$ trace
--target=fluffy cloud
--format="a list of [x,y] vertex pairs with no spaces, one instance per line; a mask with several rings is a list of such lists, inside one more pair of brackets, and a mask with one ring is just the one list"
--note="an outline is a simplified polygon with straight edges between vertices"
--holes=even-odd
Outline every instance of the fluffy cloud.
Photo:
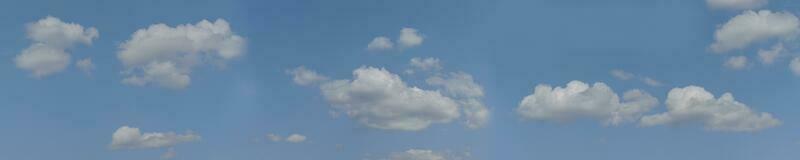
[[300,143],[305,141],[306,140],[306,136],[305,136],[298,134],[292,134],[286,138],[287,143],[288,142],[295,143]]
[[748,59],[744,56],[735,56],[728,58],[728,59],[723,65],[724,67],[735,70],[740,70],[746,68],[748,64]]
[[424,71],[428,71],[441,70],[442,68],[440,61],[438,58],[431,58],[433,57],[423,58],[416,57],[411,59],[409,63],[411,67]]
[[663,84],[659,81],[649,77],[645,77],[641,79],[643,80],[642,81],[647,85],[655,87],[662,86]]
[[418,46],[422,44],[424,40],[423,36],[419,33],[417,29],[411,28],[402,28],[401,31],[400,35],[397,40],[399,45],[403,47],[411,47]]
[[85,28],[79,24],[71,23],[66,23],[55,17],[49,16],[26,26],[28,39],[32,40],[35,43],[16,56],[14,60],[18,68],[32,72],[32,75],[36,77],[42,77],[62,71],[70,64],[70,55],[66,50],[71,48],[78,44],[91,45],[93,40],[99,38],[99,32],[94,27]]
[[753,9],[761,7],[767,4],[769,0],[706,0],[706,1],[710,8],[717,9],[734,9],[738,10],[745,9]]
[[800,57],[797,57],[793,59],[790,63],[789,67],[792,72],[796,75],[800,76]]
[[314,71],[308,69],[303,66],[301,66],[294,69],[288,70],[287,69],[287,73],[293,75],[293,79],[294,83],[295,83],[302,86],[307,86],[317,84],[328,80],[328,78],[319,74]]
[[375,51],[390,50],[390,49],[394,48],[394,44],[389,38],[382,36],[374,38],[368,45],[366,50]]
[[78,68],[82,71],[87,74],[90,74],[95,68],[95,66],[92,61],[91,58],[87,58],[77,61],[76,66]]
[[516,110],[522,117],[529,119],[551,121],[569,121],[580,118],[590,118],[602,120],[605,125],[618,125],[627,122],[635,121],[644,113],[655,107],[658,103],[657,99],[642,91],[638,90],[633,90],[625,92],[621,101],[617,94],[614,93],[612,89],[603,83],[596,83],[591,86],[588,84],[578,81],[571,81],[564,88],[560,87],[552,87],[548,85],[537,85],[533,94],[528,96],[523,99]]
[[194,133],[189,132],[185,134],[177,134],[173,132],[159,133],[161,132],[141,133],[139,129],[140,128],[136,128],[125,126],[118,128],[113,134],[112,137],[112,141],[110,145],[111,149],[135,149],[154,148],[171,147],[180,143],[192,142],[200,140],[200,136]]
[[245,39],[233,32],[230,28],[229,23],[221,18],[213,22],[203,20],[195,24],[187,24],[171,27],[164,24],[155,24],[135,32],[130,39],[120,45],[120,50],[117,55],[127,69],[124,73],[127,76],[122,83],[139,86],[153,84],[163,87],[176,89],[185,88],[190,84],[191,80],[189,75],[194,67],[207,63],[222,64],[232,59],[243,55],[245,48]]
[[732,50],[745,48],[751,44],[760,41],[772,39],[785,39],[795,37],[800,29],[800,23],[797,17],[791,13],[787,12],[774,12],[767,10],[763,10],[759,11],[746,11],[741,14],[736,16],[716,30],[715,35],[715,42],[709,47],[715,52],[720,53]]
[[415,131],[424,129],[435,123],[447,123],[460,117],[458,103],[436,91],[425,90],[415,87],[410,87],[397,76],[383,69],[371,67],[363,67],[353,70],[354,80],[337,80],[324,83],[320,88],[324,97],[336,109],[344,113],[350,117],[369,127],[383,129],[396,130]]
[[775,45],[770,49],[769,50],[759,49],[758,54],[758,55],[760,59],[763,64],[770,64],[774,63],[776,59],[780,57],[785,51],[786,50],[783,46],[783,43],[779,43]]
[[643,126],[651,126],[669,124],[677,124],[700,123],[708,129],[716,131],[731,131],[736,132],[753,131],[757,131],[777,126],[782,123],[767,112],[756,112],[746,105],[735,100],[732,94],[728,93],[724,93],[721,97],[717,98],[703,88],[695,86],[688,86],[683,88],[674,88],[669,92],[665,103],[667,107],[667,112],[658,114],[645,116],[641,118],[640,124]]
[[442,87],[444,90],[446,95],[455,99],[463,107],[466,120],[466,125],[470,128],[480,128],[488,122],[490,114],[488,109],[480,99],[484,96],[483,88],[475,82],[472,76],[466,73],[460,72],[455,72],[445,75],[439,75],[428,78],[426,81],[429,85]]

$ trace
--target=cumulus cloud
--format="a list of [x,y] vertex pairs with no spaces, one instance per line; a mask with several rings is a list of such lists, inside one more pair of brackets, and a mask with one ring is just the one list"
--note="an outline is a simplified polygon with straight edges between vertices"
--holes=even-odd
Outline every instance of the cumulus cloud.
[[99,38],[99,32],[93,27],[85,28],[79,24],[62,22],[59,18],[48,16],[26,26],[28,39],[32,40],[35,43],[23,50],[20,54],[15,57],[14,61],[18,68],[32,72],[33,77],[44,77],[64,70],[70,63],[70,54],[66,51],[79,44],[91,45],[93,40]]
[[286,139],[287,142],[296,143],[300,143],[305,141],[306,140],[306,136],[298,134],[293,134],[289,135]]
[[795,57],[797,58],[792,59],[789,66],[790,70],[796,75],[800,76],[800,57]]
[[91,74],[91,73],[95,68],[95,66],[92,61],[91,58],[87,58],[77,61],[76,66],[78,68],[82,71],[87,74]]
[[734,17],[717,29],[715,33],[715,42],[710,47],[712,51],[719,53],[726,52],[732,50],[745,48],[753,43],[766,40],[775,39],[786,39],[795,37],[800,29],[800,23],[797,17],[791,13],[787,12],[774,12],[767,10],[762,10],[760,11],[745,11],[741,14]]
[[735,70],[741,70],[746,68],[748,64],[748,59],[744,56],[735,56],[728,58],[728,59],[723,65],[724,67]]
[[480,99],[484,96],[483,87],[476,83],[471,75],[463,72],[454,72],[444,75],[438,75],[428,78],[426,81],[429,85],[442,87],[446,95],[455,99],[463,107],[463,111],[466,119],[465,124],[470,128],[480,128],[488,122],[490,114],[488,109]]
[[304,86],[314,85],[328,80],[329,78],[326,77],[317,73],[317,72],[308,69],[303,66],[302,66],[289,70],[285,71],[289,74],[293,75],[293,79],[294,83],[299,85]]
[[373,128],[393,130],[415,131],[424,129],[435,123],[447,123],[460,117],[458,103],[436,91],[425,90],[415,87],[410,87],[397,76],[381,68],[367,67],[363,67],[353,70],[354,80],[336,80],[322,84],[320,88],[327,101],[337,110],[365,125]]
[[183,134],[177,134],[173,132],[165,132],[167,133],[158,132],[142,133],[139,128],[135,128],[127,126],[122,126],[115,131],[112,136],[112,141],[109,148],[116,149],[135,149],[156,148],[171,147],[181,143],[194,142],[200,140],[200,136],[194,133],[190,132]]
[[666,103],[668,112],[652,115],[648,115],[641,118],[640,125],[645,126],[652,126],[668,124],[676,124],[699,123],[709,130],[718,131],[746,132],[757,131],[777,126],[782,123],[769,113],[754,111],[748,106],[735,100],[732,94],[728,93],[724,93],[719,98],[715,98],[713,94],[706,91],[704,88],[696,86],[688,86],[683,88],[674,88],[668,93]]
[[707,3],[710,8],[715,9],[728,9],[735,10],[752,9],[759,8],[767,4],[769,0],[706,0]]
[[120,49],[117,55],[119,60],[123,63],[127,70],[123,73],[127,76],[122,82],[126,84],[141,86],[151,84],[168,88],[179,89],[187,87],[191,81],[190,74],[194,67],[208,63],[220,64],[243,55],[246,43],[244,38],[236,34],[231,30],[228,22],[222,19],[218,19],[213,22],[203,20],[195,24],[185,24],[172,27],[165,24],[155,24],[135,32],[130,39],[120,45]]
[[368,43],[367,50],[374,51],[378,51],[389,50],[394,48],[394,44],[389,38],[382,36],[374,38],[369,44]]
[[424,38],[420,33],[419,34],[417,29],[411,28],[402,28],[401,31],[400,35],[397,40],[399,45],[403,47],[411,47],[418,46],[422,44],[424,40]]
[[[416,57],[410,60],[409,65],[415,69],[423,71],[437,71],[442,69],[443,68],[440,63],[440,59],[431,57],[426,58],[422,58]],[[413,73],[415,71],[412,69],[410,69],[405,72],[409,73]]]
[[618,125],[623,123],[636,121],[644,113],[651,110],[658,104],[658,100],[647,93],[639,90],[631,90],[624,93],[621,101],[617,94],[608,86],[603,83],[596,83],[592,85],[587,84],[580,81],[571,81],[564,87],[552,87],[548,85],[537,85],[534,90],[533,94],[528,96],[523,99],[516,110],[521,116],[528,119],[548,121],[569,121],[581,118],[588,118],[600,120],[606,125]]
[[783,43],[779,43],[775,45],[770,49],[768,50],[760,49],[758,50],[758,54],[759,58],[763,64],[770,64],[774,63],[776,59],[777,59],[784,53],[786,49],[783,47]]

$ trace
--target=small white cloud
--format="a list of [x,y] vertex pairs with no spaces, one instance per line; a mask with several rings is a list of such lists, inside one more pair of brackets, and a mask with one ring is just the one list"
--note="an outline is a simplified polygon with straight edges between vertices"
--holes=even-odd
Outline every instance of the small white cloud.
[[526,97],[520,102],[519,106],[516,110],[521,116],[528,119],[548,121],[558,121],[562,122],[582,118],[588,118],[600,120],[606,125],[618,125],[623,123],[636,121],[644,113],[654,108],[658,103],[657,99],[642,91],[638,90],[632,90],[625,92],[621,100],[613,90],[604,83],[596,83],[591,86],[580,81],[571,81],[564,88],[560,87],[552,87],[548,85],[537,85],[533,94]]
[[423,58],[415,57],[410,60],[409,64],[410,66],[419,70],[426,71],[437,71],[442,69],[442,67],[438,58],[431,58],[433,57]]
[[328,80],[328,78],[319,74],[312,70],[310,70],[304,67],[305,66],[301,66],[290,70],[285,71],[289,74],[293,75],[293,82],[299,85],[304,86],[314,85]]
[[610,71],[610,74],[614,77],[621,80],[629,80],[635,77],[635,75],[631,73],[622,70],[616,69]]
[[797,58],[792,59],[789,66],[790,70],[796,75],[800,76],[800,57],[795,57]]
[[744,56],[735,56],[728,58],[728,59],[723,65],[724,67],[735,70],[740,70],[745,69],[748,65],[748,59]]
[[637,79],[641,81],[643,83],[649,86],[656,87],[662,86],[664,84],[659,81],[653,78],[649,77],[641,76],[622,70],[618,69],[614,69],[609,72],[611,75],[617,79],[625,81],[626,80]]
[[704,88],[696,86],[689,86],[682,88],[674,88],[668,93],[666,102],[667,112],[658,114],[645,116],[641,118],[640,125],[645,126],[652,126],[668,124],[678,124],[699,123],[709,130],[718,131],[745,132],[757,131],[778,126],[782,122],[775,118],[769,113],[754,111],[748,106],[735,100],[732,94],[728,93],[724,93],[719,98],[715,98],[713,94],[707,92]]
[[66,50],[70,49],[79,44],[91,45],[93,40],[99,38],[99,32],[93,27],[85,28],[79,24],[71,23],[66,23],[55,17],[49,16],[34,23],[31,23],[26,26],[28,39],[32,40],[34,43],[15,57],[14,61],[18,68],[32,72],[33,76],[38,78],[47,76],[64,70],[70,63],[70,54]]
[[334,108],[361,123],[369,127],[381,129],[411,131],[416,131],[424,129],[435,123],[447,123],[460,117],[458,103],[436,91],[425,90],[415,87],[410,87],[397,75],[380,68],[368,67],[362,67],[353,71],[354,80],[337,80],[324,83],[320,88],[324,97]]
[[230,60],[244,55],[245,39],[232,31],[228,22],[222,19],[212,22],[203,20],[195,24],[185,24],[172,27],[162,24],[154,24],[144,29],[140,29],[131,35],[130,39],[120,45],[117,55],[119,60],[123,63],[126,69],[123,73],[127,76],[122,82],[126,84],[141,86],[152,84],[163,87],[175,89],[187,88],[191,81],[190,74],[195,67],[208,63],[221,65]]
[[643,80],[642,81],[646,84],[650,86],[656,87],[664,85],[659,81],[654,79],[653,79],[649,77],[645,77],[641,79]]
[[176,155],[177,154],[175,150],[173,149],[175,148],[168,148],[170,149],[166,149],[168,150],[159,157],[164,160],[170,159],[173,159]]
[[445,154],[432,151],[433,150],[412,149],[410,149],[404,152],[394,153],[390,156],[389,160],[446,160],[445,155]]
[[401,31],[400,35],[397,40],[397,41],[400,46],[408,48],[409,47],[413,47],[418,46],[422,44],[424,40],[424,38],[420,33],[419,34],[417,29],[411,28],[402,28]]
[[771,64],[785,52],[785,48],[783,47],[783,43],[779,43],[775,45],[770,49],[769,50],[759,49],[758,51],[758,55],[760,59],[763,64]]
[[789,38],[796,37],[800,28],[800,22],[794,14],[787,12],[774,12],[767,10],[759,11],[745,11],[741,14],[734,17],[717,29],[715,33],[715,42],[710,46],[711,50],[717,53],[726,52],[732,50],[745,48],[753,43],[765,40],[774,39],[784,40]]
[[735,10],[754,9],[759,8],[767,4],[769,0],[706,0],[707,3],[710,8],[715,9],[724,9]]
[[95,66],[92,61],[91,58],[87,58],[77,61],[76,66],[78,68],[82,71],[87,74],[91,74],[91,73],[95,68]]
[[394,44],[389,38],[382,36],[374,38],[369,44],[368,43],[367,50],[374,51],[378,51],[389,50],[394,48]]
[[267,137],[267,139],[273,142],[279,142],[283,140],[281,136],[274,134],[268,134]]
[[139,128],[135,128],[126,126],[122,126],[113,133],[112,137],[112,141],[110,145],[110,149],[135,149],[156,148],[171,147],[181,143],[200,141],[200,136],[194,133],[190,132],[183,134],[177,134],[173,132],[169,132],[163,133],[159,132],[143,133],[140,132]]
[[289,135],[286,139],[287,142],[296,143],[300,143],[305,141],[306,140],[306,136],[298,134],[293,134]]

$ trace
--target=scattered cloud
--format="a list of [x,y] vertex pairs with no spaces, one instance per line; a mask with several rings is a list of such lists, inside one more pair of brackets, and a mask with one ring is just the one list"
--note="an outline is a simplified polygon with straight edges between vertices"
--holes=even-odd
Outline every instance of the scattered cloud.
[[763,64],[771,64],[775,62],[779,57],[781,57],[786,50],[783,45],[783,43],[779,43],[775,45],[770,49],[769,50],[759,49],[758,51],[758,55],[760,59]]
[[715,9],[741,10],[748,9],[754,9],[759,8],[767,4],[769,0],[706,0],[707,3],[710,8]]
[[312,70],[310,70],[304,67],[305,66],[301,66],[296,68],[285,71],[289,74],[293,75],[293,79],[294,83],[303,86],[315,85],[323,82],[328,80],[329,78],[326,77],[319,74]]
[[385,160],[460,160],[467,159],[471,157],[471,153],[469,152],[458,153],[449,151],[437,151],[425,149],[409,149],[402,152],[395,152],[390,154],[387,158],[382,158]]
[[320,88],[324,97],[336,109],[344,113],[348,116],[369,127],[381,129],[412,131],[422,130],[435,123],[447,123],[460,117],[458,103],[436,91],[425,90],[415,87],[410,87],[397,76],[381,68],[367,67],[363,67],[353,70],[354,80],[337,80],[324,83]]
[[688,86],[683,88],[674,88],[668,94],[666,102],[667,112],[653,115],[648,115],[641,118],[640,125],[645,126],[652,126],[668,124],[678,124],[699,123],[709,130],[718,131],[745,132],[757,131],[781,125],[781,121],[775,118],[769,113],[754,111],[748,106],[735,100],[732,94],[728,93],[724,93],[721,97],[715,98],[713,94],[707,92],[704,88],[696,86]]
[[368,43],[367,50],[374,51],[379,51],[390,50],[394,48],[394,44],[389,38],[382,36],[374,38],[369,44]]
[[135,149],[156,148],[171,147],[176,145],[180,143],[183,143],[199,141],[201,137],[195,133],[189,132],[185,134],[177,134],[173,132],[164,132],[166,133],[158,132],[142,133],[139,128],[135,128],[126,126],[122,126],[113,133],[112,137],[112,141],[110,145],[110,149]]
[[791,71],[796,75],[800,76],[800,57],[795,57],[797,58],[792,59],[789,66]]
[[420,33],[419,34],[417,29],[411,28],[402,28],[401,31],[400,35],[397,40],[399,45],[406,48],[418,46],[422,44],[424,40],[424,38]]
[[160,156],[160,159],[166,160],[169,159],[173,159],[176,155],[177,154],[175,150],[173,149],[175,148],[168,148],[170,149],[166,149],[168,150]]
[[592,85],[587,84],[580,81],[571,81],[564,87],[552,87],[548,85],[537,85],[533,94],[526,97],[522,100],[516,110],[518,114],[527,119],[564,122],[582,118],[588,118],[600,120],[606,125],[618,125],[623,123],[636,121],[641,115],[657,106],[658,100],[647,93],[640,90],[631,90],[624,93],[621,102],[619,97],[610,87],[603,83],[596,83]]
[[244,38],[236,34],[231,30],[228,22],[222,19],[218,19],[213,22],[203,20],[195,24],[185,24],[172,27],[165,24],[154,24],[146,28],[139,30],[132,34],[130,39],[120,45],[120,50],[117,55],[119,59],[127,69],[122,73],[127,76],[122,82],[126,84],[140,86],[151,84],[172,89],[181,89],[187,87],[191,81],[190,74],[195,67],[207,63],[211,63],[221,65],[230,60],[243,55],[246,43]]
[[649,86],[656,87],[662,86],[664,84],[663,83],[653,78],[649,77],[641,76],[622,70],[618,69],[614,69],[609,72],[611,75],[617,79],[625,81],[626,80],[637,79],[641,81],[643,83]]
[[773,39],[778,39],[782,40],[794,37],[800,32],[800,22],[796,16],[788,12],[774,12],[767,10],[759,11],[745,11],[741,14],[734,17],[717,29],[715,33],[715,41],[709,48],[716,53],[722,53],[737,49],[743,49],[756,42]]
[[643,77],[642,80],[645,84],[650,86],[657,87],[664,85],[659,81],[654,79],[653,79],[649,77]]
[[410,69],[406,70],[406,73],[411,74],[415,73],[414,69],[418,70],[423,71],[437,71],[442,70],[443,67],[442,67],[439,59],[437,58],[430,57],[426,58],[422,58],[416,57],[410,60],[409,64],[413,69]]
[[635,77],[637,77],[632,73],[630,73],[623,70],[615,69],[610,71],[610,74],[616,78],[622,80],[629,80]]
[[476,83],[471,75],[463,72],[453,72],[448,74],[432,76],[425,81],[430,85],[441,87],[443,88],[446,95],[456,100],[463,108],[463,110],[466,120],[465,124],[470,128],[479,128],[488,123],[490,117],[490,113],[488,109],[480,99],[484,97],[483,87]]
[[267,139],[273,142],[279,142],[283,140],[284,139],[280,136],[275,134],[268,134],[267,137]]
[[298,134],[292,134],[286,138],[287,143],[288,142],[295,143],[300,143],[305,141],[306,140],[306,136],[305,136]]
[[748,61],[747,57],[743,56],[735,56],[728,58],[728,60],[722,65],[725,67],[734,70],[740,70],[745,69],[748,65]]
[[91,74],[91,73],[95,68],[95,66],[92,61],[91,58],[84,58],[86,59],[82,59],[78,61],[77,60],[76,67],[79,69],[83,72],[87,74]]
[[70,53],[66,51],[79,44],[91,45],[93,40],[99,38],[99,32],[94,27],[84,28],[81,24],[63,22],[59,18],[48,16],[26,26],[27,32],[27,38],[35,42],[15,57],[14,61],[17,67],[31,72],[32,76],[39,78],[47,76],[64,70],[70,63]]

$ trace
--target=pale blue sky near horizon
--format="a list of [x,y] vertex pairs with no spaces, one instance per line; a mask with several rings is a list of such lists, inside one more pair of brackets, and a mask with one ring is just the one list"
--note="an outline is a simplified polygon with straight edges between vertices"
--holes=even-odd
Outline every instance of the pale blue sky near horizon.
[[[361,0],[343,1],[308,0],[161,1],[155,0],[127,1],[73,1],[29,0],[0,2],[0,88],[0,159],[30,160],[49,159],[116,160],[159,159],[165,148],[121,150],[110,149],[111,135],[122,126],[138,127],[144,132],[195,132],[202,140],[174,145],[178,160],[255,159],[373,159],[414,148],[456,152],[469,152],[471,159],[521,160],[526,159],[599,159],[701,160],[716,159],[741,160],[793,160],[800,156],[800,109],[800,78],[787,69],[789,57],[769,66],[756,65],[743,71],[723,68],[726,56],[745,55],[755,61],[756,50],[771,47],[771,42],[759,43],[745,49],[719,54],[709,50],[717,27],[744,11],[710,9],[705,1],[627,0],[594,1],[590,0],[414,0],[392,1]],[[344,115],[331,117],[332,108],[318,88],[296,85],[285,71],[302,65],[332,79],[352,79],[352,71],[362,66],[385,68],[412,86],[429,89],[424,76],[403,74],[413,57],[434,57],[440,59],[444,71],[470,73],[485,91],[484,101],[492,116],[484,128],[470,129],[457,122],[433,125],[421,131],[400,131],[369,128]],[[514,111],[525,96],[531,95],[536,84],[563,86],[572,80],[607,83],[618,95],[630,89],[641,89],[655,96],[660,103],[650,114],[665,112],[664,101],[670,89],[694,85],[703,87],[717,97],[728,91],[739,101],[760,112],[768,112],[783,123],[779,126],[755,132],[722,132],[708,130],[699,125],[640,127],[634,124],[607,127],[589,118],[560,123],[525,120]],[[151,86],[131,86],[122,83],[124,66],[117,57],[120,47],[137,30],[159,23],[171,26],[196,23],[202,20],[223,19],[230,23],[231,30],[247,40],[245,55],[230,61],[224,68],[208,65],[195,67],[191,72],[192,82],[187,88],[175,90]],[[32,43],[26,37],[25,26],[47,16],[57,17],[64,21],[98,29],[100,36],[89,45],[80,45],[70,49],[73,61],[91,56],[96,68],[90,76],[71,65],[64,71],[40,78],[32,77],[29,72],[17,68],[13,59]],[[417,29],[426,39],[418,47],[374,53],[365,49],[376,36],[397,37],[404,26]],[[637,81],[617,79],[608,73],[615,68],[661,81],[662,86],[650,86]],[[763,9],[800,14],[800,1],[772,0]],[[304,143],[277,143],[268,141],[266,135],[271,133],[286,135],[296,133],[309,137]]]

